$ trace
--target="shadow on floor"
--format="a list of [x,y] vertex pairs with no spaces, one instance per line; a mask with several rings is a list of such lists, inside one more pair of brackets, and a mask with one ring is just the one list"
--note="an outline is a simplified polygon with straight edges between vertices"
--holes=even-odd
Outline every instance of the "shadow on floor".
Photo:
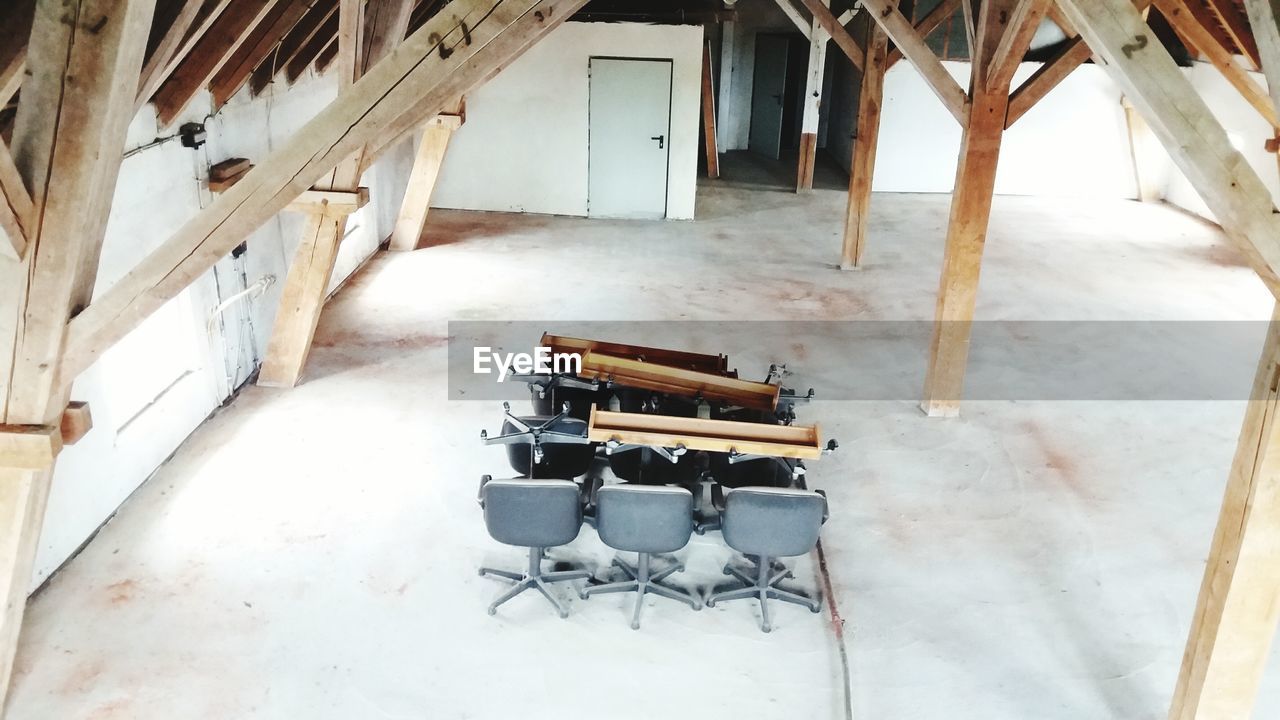
[[[770,159],[750,151],[731,151],[720,155],[721,178],[717,181],[703,181],[708,182],[718,182],[731,186],[757,189],[766,188],[795,193],[796,184],[797,150],[784,151],[779,160]],[[826,150],[819,150],[815,165],[814,189],[847,190],[849,176]]]

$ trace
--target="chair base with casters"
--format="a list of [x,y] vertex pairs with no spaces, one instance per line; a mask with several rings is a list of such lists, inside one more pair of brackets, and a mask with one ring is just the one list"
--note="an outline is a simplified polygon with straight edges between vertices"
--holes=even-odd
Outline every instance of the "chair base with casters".
[[761,630],[767,633],[772,631],[768,600],[773,599],[805,606],[813,613],[818,613],[821,609],[820,599],[796,592],[783,589],[779,585],[783,580],[793,576],[790,570],[766,557],[759,557],[754,578],[731,565],[726,565],[723,569],[724,574],[734,576],[744,584],[740,587],[711,594],[707,600],[708,607],[714,607],[717,602],[740,599],[754,598],[759,600],[761,612]]
[[635,591],[636,595],[631,624],[632,629],[639,629],[644,597],[648,593],[687,603],[695,611],[701,609],[702,603],[700,599],[688,592],[662,583],[665,578],[675,572],[683,572],[684,566],[678,563],[656,573],[650,574],[650,553],[640,553],[637,566],[633,568],[619,558],[613,559],[613,564],[621,569],[630,579],[618,582],[589,586],[580,591],[580,597],[585,600],[593,594],[599,594]]
[[543,548],[532,546],[529,550],[529,568],[524,574],[486,567],[479,568],[480,576],[493,576],[514,581],[515,585],[497,598],[488,608],[488,614],[495,615],[498,607],[528,589],[535,588],[554,606],[561,618],[568,618],[568,608],[549,591],[548,584],[558,582],[589,578],[591,574],[584,570],[561,571],[544,573],[541,569],[541,563],[543,559]]

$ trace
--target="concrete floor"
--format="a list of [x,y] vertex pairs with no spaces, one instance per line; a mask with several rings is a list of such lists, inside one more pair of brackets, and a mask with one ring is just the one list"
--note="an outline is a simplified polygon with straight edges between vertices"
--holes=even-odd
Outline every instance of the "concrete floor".
[[[667,600],[651,600],[639,633],[627,626],[628,597],[615,595],[571,602],[572,616],[560,621],[538,596],[524,595],[490,618],[483,608],[504,586],[474,573],[479,564],[520,567],[521,552],[488,539],[474,497],[479,475],[506,471],[500,449],[479,447],[478,430],[498,428],[497,403],[445,399],[447,320],[573,320],[931,319],[949,198],[923,195],[876,195],[865,271],[836,271],[844,193],[824,189],[802,196],[727,181],[702,187],[696,223],[632,223],[439,211],[432,215],[429,250],[380,257],[329,305],[304,383],[290,392],[250,388],[202,428],[30,605],[11,698],[10,719],[554,718],[572,714],[611,718],[841,718],[839,665],[826,616],[779,606],[772,635],[758,632],[754,606],[734,602],[696,613]],[[851,653],[855,717],[873,719],[1063,720],[1165,717],[1243,408],[1240,402],[971,402],[958,420],[928,419],[904,399],[880,402],[819,402],[801,412],[843,447],[814,466],[810,483],[829,491],[833,515],[823,534]],[[1165,206],[1002,197],[996,201],[977,315],[987,319],[1265,319],[1269,297],[1216,230]],[[732,357],[748,376],[772,356],[838,384],[840,360],[857,348],[819,343]],[[680,553],[691,566],[680,582],[701,588],[729,555],[710,534]],[[589,529],[555,557],[602,566],[610,556]],[[1256,718],[1280,715],[1280,678],[1273,662]],[[813,563],[801,557],[796,578],[812,587]]]

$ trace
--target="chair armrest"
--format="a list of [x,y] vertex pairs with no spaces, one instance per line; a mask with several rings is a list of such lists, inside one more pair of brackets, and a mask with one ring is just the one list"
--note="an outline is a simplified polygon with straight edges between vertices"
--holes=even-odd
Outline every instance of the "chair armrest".
[[725,499],[723,486],[715,482],[711,487],[711,496],[713,505],[718,512],[723,512],[725,508]]
[[824,502],[822,522],[825,523],[829,518],[829,504],[825,490],[817,489],[813,491],[822,497]]
[[478,489],[477,496],[477,502],[481,508],[484,508],[484,489],[487,483],[492,479],[492,475],[482,475]]

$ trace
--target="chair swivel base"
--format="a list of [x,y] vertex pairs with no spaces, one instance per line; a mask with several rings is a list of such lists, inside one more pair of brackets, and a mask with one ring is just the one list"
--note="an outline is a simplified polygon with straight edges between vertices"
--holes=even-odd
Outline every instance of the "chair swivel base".
[[650,554],[640,553],[637,567],[633,568],[618,558],[614,558],[613,564],[621,569],[631,579],[623,581],[585,587],[579,594],[583,600],[594,594],[629,592],[633,591],[637,593],[631,624],[632,629],[639,629],[644,596],[648,593],[687,603],[694,611],[701,610],[702,600],[690,593],[660,582],[674,572],[683,572],[684,566],[678,563],[651,575],[649,570]]
[[561,618],[567,618],[569,613],[564,604],[551,593],[548,587],[550,583],[590,578],[590,572],[583,570],[565,571],[544,573],[541,569],[541,562],[543,558],[543,548],[529,548],[529,568],[524,574],[485,567],[481,567],[478,573],[482,576],[493,576],[514,581],[515,585],[498,597],[488,608],[488,615],[495,615],[498,607],[528,589],[535,588],[554,606]]
[[722,601],[751,598],[758,599],[761,610],[761,630],[767,633],[772,631],[768,600],[774,599],[806,606],[813,614],[821,611],[820,599],[800,593],[782,589],[779,585],[785,578],[792,577],[792,573],[784,566],[777,565],[768,558],[760,558],[756,568],[756,577],[752,578],[746,573],[728,564],[723,569],[724,574],[734,576],[744,584],[740,587],[723,591],[710,595],[707,600],[708,607],[714,607],[717,602]]

